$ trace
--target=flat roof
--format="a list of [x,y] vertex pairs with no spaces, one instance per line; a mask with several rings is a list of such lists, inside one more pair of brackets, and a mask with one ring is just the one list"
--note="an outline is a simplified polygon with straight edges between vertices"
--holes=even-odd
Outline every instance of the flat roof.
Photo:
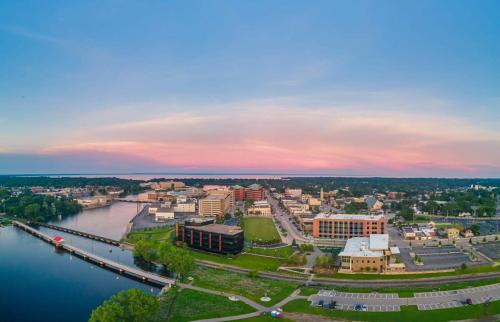
[[354,237],[347,240],[346,244],[343,251],[339,253],[339,256],[362,257],[380,257],[384,255],[384,252],[381,250],[373,250],[369,249],[369,237]]
[[237,226],[232,226],[220,224],[207,224],[209,225],[197,226],[189,226],[190,228],[202,231],[230,235],[235,235],[242,232],[241,228]]
[[389,235],[387,234],[371,234],[369,237],[369,245],[370,249],[375,250],[384,250],[389,248]]
[[373,215],[351,214],[334,214],[320,213],[314,218],[317,219],[329,219],[346,220],[344,219],[353,220],[379,220],[385,218],[385,216],[383,215]]

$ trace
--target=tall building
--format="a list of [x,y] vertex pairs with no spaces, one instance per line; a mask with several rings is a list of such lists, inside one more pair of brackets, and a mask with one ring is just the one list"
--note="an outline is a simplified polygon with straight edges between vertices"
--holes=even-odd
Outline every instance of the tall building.
[[385,234],[387,229],[387,221],[385,215],[364,215],[342,214],[328,214],[320,213],[313,220],[313,238],[319,238],[345,240],[354,237],[368,237],[372,234]]
[[234,213],[234,196],[232,192],[219,190],[213,190],[215,191],[210,191],[208,196],[204,198],[199,200],[199,215],[209,217],[223,217],[227,213]]
[[264,189],[261,185],[257,184],[252,184],[245,189],[245,199],[248,200],[255,201],[259,201],[265,199],[265,196]]
[[236,185],[232,187],[232,188],[234,195],[235,201],[244,201],[245,199],[245,188],[241,186],[237,185]]

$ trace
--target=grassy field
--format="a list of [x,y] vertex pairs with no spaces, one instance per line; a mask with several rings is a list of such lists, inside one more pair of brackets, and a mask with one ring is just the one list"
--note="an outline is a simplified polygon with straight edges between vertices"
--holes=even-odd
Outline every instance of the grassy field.
[[[266,306],[272,305],[287,297],[290,294],[299,286],[292,282],[281,281],[249,276],[242,274],[215,269],[198,267],[191,275],[194,279],[194,285],[205,288],[216,290],[225,291],[241,295],[251,299]],[[260,302],[260,298],[266,294],[273,300],[270,302]]]
[[241,254],[231,257],[214,255],[204,252],[195,251],[191,250],[190,252],[195,259],[204,260],[216,263],[223,264],[231,265],[252,270],[265,271],[276,271],[281,266],[282,260],[278,259],[259,256],[254,255],[250,254]]
[[278,232],[271,218],[261,217],[244,217],[244,229],[245,241],[264,242],[262,243],[271,242],[278,242],[281,240]]
[[144,230],[134,231],[129,233],[127,237],[122,240],[124,241],[133,244],[137,243],[140,240],[151,240],[159,242],[169,240],[174,232],[174,227],[160,227],[154,228]]
[[[181,322],[220,317],[244,314],[254,312],[254,309],[241,301],[235,302],[231,301],[225,297],[204,293],[189,289],[185,289],[170,297],[169,302],[165,300],[162,304],[165,306],[169,306],[169,317],[167,321]],[[173,290],[173,292],[177,292],[177,290]]]
[[281,318],[279,319],[273,318],[267,313],[268,314],[258,316],[256,317],[238,320],[240,322],[277,322],[275,321],[284,322],[292,322],[294,321],[285,318]]
[[[446,285],[427,287],[415,287],[407,288],[403,287],[381,288],[355,288],[336,286],[332,288],[338,291],[342,292],[359,293],[369,293],[373,292],[384,293],[395,293],[399,294],[399,297],[413,297],[414,293],[436,291],[443,291],[460,289],[464,289],[470,287],[476,287],[484,285],[488,285],[498,283],[500,282],[500,278],[496,278],[494,279],[484,280],[464,282],[446,284]],[[321,289],[330,289],[327,287],[322,288],[312,287],[302,287],[301,290],[301,295],[309,295],[316,294]]]
[[416,306],[412,306],[402,307],[401,312],[363,312],[335,310],[328,310],[321,308],[311,307],[307,300],[294,300],[283,307],[286,316],[286,312],[295,312],[312,314],[325,316],[336,319],[360,321],[387,322],[398,322],[402,321],[409,322],[419,322],[423,321],[442,322],[457,320],[472,319],[477,319],[486,316],[496,315],[500,313],[500,301],[493,302],[488,305],[474,305],[461,307],[450,309],[445,309],[425,311],[418,311]]
[[287,246],[276,248],[268,248],[248,247],[244,248],[244,252],[254,254],[269,256],[279,257],[283,258],[287,258],[293,254],[293,250],[292,246],[289,245]]

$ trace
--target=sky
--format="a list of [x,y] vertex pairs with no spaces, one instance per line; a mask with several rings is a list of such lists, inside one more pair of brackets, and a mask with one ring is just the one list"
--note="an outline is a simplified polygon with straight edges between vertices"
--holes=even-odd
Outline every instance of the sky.
[[289,173],[356,176],[422,177],[500,177],[500,1],[400,1],[261,1],[95,1],[0,1],[0,174],[161,172],[168,173]]

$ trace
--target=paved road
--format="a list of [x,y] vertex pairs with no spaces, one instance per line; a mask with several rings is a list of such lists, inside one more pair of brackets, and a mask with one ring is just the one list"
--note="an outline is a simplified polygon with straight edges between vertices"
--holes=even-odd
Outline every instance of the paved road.
[[291,244],[294,238],[298,242],[309,243],[312,241],[308,238],[304,237],[300,231],[294,226],[290,220],[291,216],[282,209],[279,205],[278,201],[271,197],[270,193],[266,189],[266,197],[270,205],[272,206],[274,214],[273,215],[276,220],[280,223],[282,227],[284,227],[287,232],[287,244]]
[[309,296],[309,300],[316,306],[321,299],[326,305],[332,301],[337,301],[337,309],[344,310],[353,310],[357,304],[366,304],[368,311],[376,312],[385,311],[401,311],[401,306],[412,305],[417,306],[419,310],[426,310],[450,308],[463,306],[466,299],[470,298],[473,304],[479,304],[491,301],[500,300],[500,283],[452,291],[450,291],[416,293],[414,297],[408,298],[399,298],[398,294],[394,293],[387,294],[375,293],[351,293],[331,291],[321,291],[316,295]]

